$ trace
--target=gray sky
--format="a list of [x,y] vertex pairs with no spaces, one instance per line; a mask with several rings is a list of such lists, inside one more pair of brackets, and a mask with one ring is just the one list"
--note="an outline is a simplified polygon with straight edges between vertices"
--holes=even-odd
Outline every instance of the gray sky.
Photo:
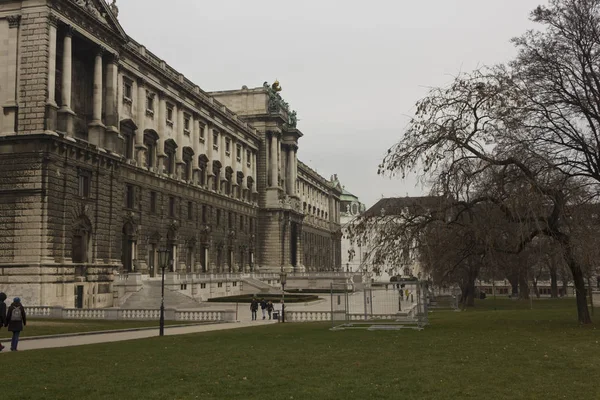
[[425,95],[428,87],[447,84],[460,71],[469,71],[480,65],[502,62],[514,57],[515,51],[509,40],[534,26],[528,19],[530,11],[546,0],[359,0],[305,0],[296,2],[267,0],[200,1],[196,0],[118,0],[120,22],[128,34],[207,91],[256,87],[279,78],[283,97],[298,114],[298,127],[305,134],[300,143],[298,157],[328,179],[335,172],[348,190],[358,196],[369,207],[382,196],[424,195],[423,187],[415,187],[415,181],[384,178],[377,176],[377,166],[388,148],[400,139],[417,100]]

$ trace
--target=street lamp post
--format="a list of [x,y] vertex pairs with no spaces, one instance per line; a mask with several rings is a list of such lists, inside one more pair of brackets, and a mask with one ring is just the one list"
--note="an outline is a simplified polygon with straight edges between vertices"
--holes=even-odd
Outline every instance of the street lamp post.
[[158,251],[159,259],[159,265],[162,271],[161,290],[161,300],[160,313],[159,332],[159,336],[164,336],[164,285],[165,269],[167,264],[168,250],[165,248],[163,248]]
[[281,272],[280,275],[280,280],[282,287],[282,323],[285,322],[285,303],[284,298],[285,294],[284,289],[285,291],[285,286],[286,282],[287,274],[286,272]]

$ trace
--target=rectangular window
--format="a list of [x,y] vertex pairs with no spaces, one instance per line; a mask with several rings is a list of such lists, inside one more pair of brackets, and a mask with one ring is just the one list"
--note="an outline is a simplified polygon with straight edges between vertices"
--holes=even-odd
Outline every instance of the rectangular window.
[[248,167],[252,166],[251,165],[251,154],[250,150],[247,150],[246,153],[246,162]]
[[154,111],[154,94],[148,91],[146,91],[146,106],[147,114],[148,112],[153,115]]
[[170,196],[169,199],[169,216],[173,218],[175,217],[176,211],[176,207],[175,198],[172,196]]
[[190,201],[188,201],[187,209],[188,213],[188,220],[192,220],[193,218],[193,203]]
[[206,287],[206,283],[201,283],[200,286],[201,284],[201,289],[205,289]]
[[127,103],[131,104],[132,100],[132,82],[126,78],[124,78],[123,83],[123,98],[125,101],[125,103]]
[[214,150],[218,150],[219,148],[219,134],[216,132],[214,132],[213,135],[213,148]]
[[219,282],[218,285],[219,288],[223,287],[222,286],[222,282]]
[[135,187],[132,185],[127,185],[126,188],[126,208],[133,209],[135,206]]
[[146,167],[151,169],[154,165],[155,144],[156,143],[147,140],[145,144],[147,148],[146,155]]
[[229,138],[226,138],[225,145],[225,152],[227,156],[230,156],[230,150],[231,142]]
[[172,126],[173,124],[173,117],[174,109],[173,105],[168,104],[167,107],[167,112],[166,121],[168,125]]
[[78,195],[83,198],[89,198],[91,195],[91,171],[83,170],[79,170],[78,181]]
[[251,233],[255,232],[254,231],[254,220],[251,216],[249,222],[250,228],[249,226],[250,232]]
[[240,232],[243,232],[244,224],[244,216],[242,216],[244,215],[240,216],[239,222],[239,226]]
[[184,133],[189,135],[190,133],[190,125],[191,119],[190,115],[186,114],[184,116]]
[[228,219],[228,227],[229,229],[233,229],[234,227],[235,215],[231,212],[229,212]]
[[238,286],[237,285],[237,282],[233,282],[232,285],[234,287]]
[[200,123],[199,132],[199,139],[202,144],[205,140],[204,132],[205,126],[201,124]]
[[221,218],[221,211],[222,210],[218,209],[216,211],[216,226],[220,226]]
[[239,162],[241,162],[242,152],[242,146],[238,144],[237,146],[236,144],[236,160]]
[[150,194],[150,212],[152,213],[156,213],[157,205],[157,193],[153,191],[151,191]]

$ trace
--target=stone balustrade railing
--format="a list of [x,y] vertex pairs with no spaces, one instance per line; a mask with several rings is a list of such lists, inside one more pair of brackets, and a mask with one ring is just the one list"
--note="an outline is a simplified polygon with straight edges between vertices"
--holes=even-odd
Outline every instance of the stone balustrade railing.
[[[402,314],[365,314],[358,313],[346,314],[345,311],[333,311],[333,319],[339,322],[344,320],[355,321],[382,320],[401,320],[412,321],[413,317],[404,313]],[[285,316],[287,322],[327,322],[332,320],[332,313],[329,311],[286,311]]]
[[[158,320],[160,317],[160,309],[120,309],[116,308],[96,309],[77,309],[57,307],[35,306],[25,307],[27,316],[54,319],[92,319],[96,320],[100,319],[109,320]],[[188,321],[192,322],[201,321],[230,322],[235,321],[235,310],[208,311],[198,310],[185,310],[165,309],[165,320],[172,321]]]

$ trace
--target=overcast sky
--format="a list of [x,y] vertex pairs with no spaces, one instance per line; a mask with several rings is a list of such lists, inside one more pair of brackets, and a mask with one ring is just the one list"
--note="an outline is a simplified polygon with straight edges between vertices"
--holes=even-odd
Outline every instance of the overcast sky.
[[209,91],[261,86],[264,81],[279,80],[283,89],[281,95],[299,115],[298,127],[305,135],[300,141],[299,158],[327,178],[336,173],[346,189],[358,196],[369,207],[382,197],[426,194],[425,190],[413,181],[391,180],[377,176],[377,167],[388,148],[399,140],[418,100],[426,94],[428,87],[447,84],[458,72],[471,70],[480,65],[502,62],[514,57],[515,51],[509,40],[534,26],[528,19],[530,11],[546,0],[317,0],[289,1],[257,0],[201,1],[197,0],[118,0],[120,22],[128,34],[205,90]]

